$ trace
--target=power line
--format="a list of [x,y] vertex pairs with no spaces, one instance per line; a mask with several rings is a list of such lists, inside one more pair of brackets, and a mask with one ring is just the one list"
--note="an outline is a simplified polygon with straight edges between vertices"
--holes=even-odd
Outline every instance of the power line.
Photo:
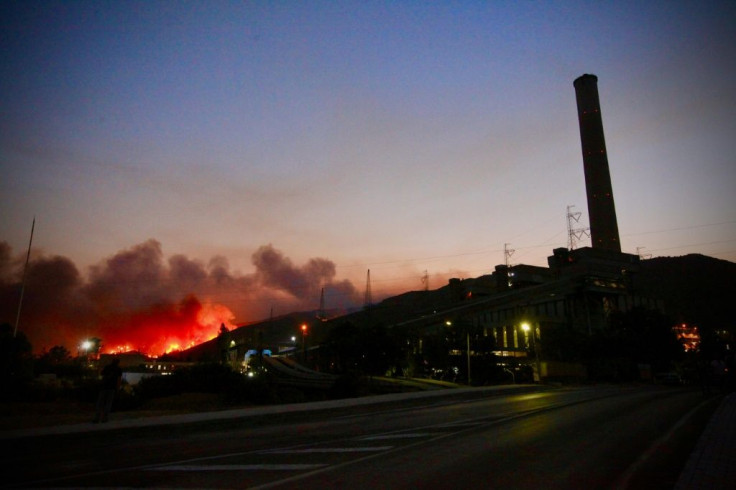
[[707,242],[698,243],[678,246],[656,249],[653,251],[660,251],[673,250],[683,248],[696,247],[728,243],[736,242],[736,239],[732,239],[730,240],[726,240]]
[[732,224],[736,224],[736,221],[725,221],[727,222],[712,223],[708,224],[696,225],[660,230],[655,230],[643,232],[633,233],[624,234],[623,236],[637,236],[651,234],[664,233],[674,231],[683,231],[714,226],[718,226]]

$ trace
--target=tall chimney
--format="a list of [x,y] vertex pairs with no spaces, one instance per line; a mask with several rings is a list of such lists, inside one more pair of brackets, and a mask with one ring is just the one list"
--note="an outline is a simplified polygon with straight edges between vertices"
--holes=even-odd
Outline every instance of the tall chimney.
[[597,76],[585,73],[574,81],[578,112],[588,207],[592,244],[593,248],[612,250],[617,252],[621,251],[618,228],[603,129],[597,85]]

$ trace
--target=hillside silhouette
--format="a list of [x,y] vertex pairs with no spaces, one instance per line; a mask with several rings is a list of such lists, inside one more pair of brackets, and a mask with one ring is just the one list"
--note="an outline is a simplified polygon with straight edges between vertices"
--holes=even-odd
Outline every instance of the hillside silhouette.
[[[458,289],[482,291],[488,290],[493,278],[489,275],[459,281],[461,286],[449,284],[435,290],[423,291],[411,291],[391,297],[360,311],[352,312],[331,312],[329,321],[322,321],[317,318],[317,311],[295,312],[264,321],[242,326],[229,332],[222,338],[214,339],[182,352],[175,353],[170,356],[180,360],[217,360],[224,345],[232,339],[257,349],[259,345],[280,345],[288,349],[291,337],[298,337],[294,345],[301,345],[300,325],[308,324],[307,342],[308,346],[315,346],[323,340],[331,328],[346,322],[355,325],[379,324],[388,326],[425,315],[448,307],[459,301]],[[697,254],[676,257],[660,257],[641,261],[641,268],[636,274],[633,284],[635,294],[660,300],[672,322],[693,324],[708,330],[733,330],[735,320],[729,306],[736,295],[736,263]]]
[[635,279],[635,287],[638,294],[663,300],[666,312],[674,321],[694,324],[706,329],[733,329],[735,321],[731,306],[736,294],[736,263],[697,254],[691,254],[678,257],[660,257],[642,261],[640,270]]

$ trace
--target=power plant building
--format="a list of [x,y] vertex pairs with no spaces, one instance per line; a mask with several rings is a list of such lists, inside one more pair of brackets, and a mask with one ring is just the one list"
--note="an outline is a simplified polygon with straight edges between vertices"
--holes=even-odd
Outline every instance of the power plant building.
[[[533,369],[535,379],[584,378],[586,369],[573,358],[580,348],[570,344],[570,339],[593,333],[607,326],[613,313],[628,311],[636,307],[663,310],[662,302],[635,294],[640,256],[620,252],[621,248],[598,95],[597,76],[585,74],[574,81],[578,112],[592,246],[574,249],[558,248],[553,250],[546,267],[523,265],[498,265],[492,274],[472,279],[451,279],[447,286],[433,291],[417,291],[389,299],[358,312],[328,320],[320,317],[319,327],[327,330],[337,322],[388,326],[395,334],[405,337],[411,353],[420,358],[430,350],[431,337],[462,333],[463,339],[454,341],[455,346],[464,346],[449,355],[466,357],[470,374],[471,358],[481,359],[492,353],[499,357],[523,363]],[[237,345],[254,344],[252,340]]]
[[636,274],[639,267],[639,255],[622,253],[621,248],[598,95],[597,76],[586,74],[574,80],[578,112],[592,246],[577,249],[557,248],[548,259],[548,268],[524,265],[509,266],[501,265],[491,275],[469,280],[451,280],[448,290],[455,303],[451,306],[396,323],[394,327],[416,332],[437,331],[455,322],[463,322],[476,337],[493,337],[496,355],[525,358],[536,357],[535,377],[551,379],[556,377],[579,376],[581,367],[562,361],[555,351],[566,331],[590,333],[607,325],[611,314],[616,311],[627,311],[638,306],[662,310],[661,302],[635,295]]

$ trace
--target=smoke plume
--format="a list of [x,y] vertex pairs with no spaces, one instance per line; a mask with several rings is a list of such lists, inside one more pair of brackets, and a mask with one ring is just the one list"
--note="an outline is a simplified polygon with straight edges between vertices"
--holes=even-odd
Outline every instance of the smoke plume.
[[[59,256],[48,256],[34,251],[27,270],[19,328],[30,340],[36,352],[61,344],[75,353],[83,338],[96,337],[102,340],[103,352],[119,350],[136,350],[157,355],[172,349],[183,349],[217,336],[221,324],[231,329],[238,323],[263,319],[275,308],[280,314],[292,311],[316,309],[323,289],[331,307],[344,308],[356,305],[358,296],[355,288],[349,281],[335,281],[336,269],[334,262],[323,258],[313,258],[300,267],[270,244],[262,246],[252,254],[253,274],[231,273],[227,259],[221,256],[212,257],[207,263],[178,254],[165,259],[161,244],[155,240],[149,240],[108,257],[91,267],[84,276],[70,259]],[[14,257],[10,245],[0,241],[0,322],[14,324],[19,303],[24,261],[22,257]]]

